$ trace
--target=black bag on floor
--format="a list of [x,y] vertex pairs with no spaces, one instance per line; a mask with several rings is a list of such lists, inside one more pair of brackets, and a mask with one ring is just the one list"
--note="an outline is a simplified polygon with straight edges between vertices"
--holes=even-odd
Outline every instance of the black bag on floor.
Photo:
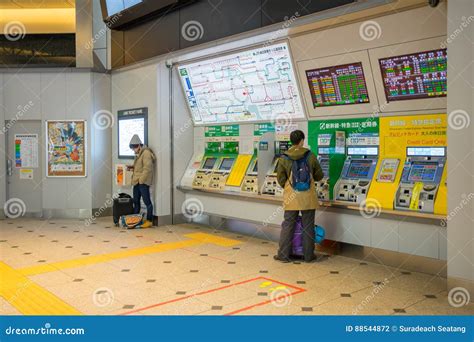
[[113,220],[115,225],[118,225],[120,216],[133,214],[134,209],[133,206],[133,201],[131,196],[127,194],[123,193],[120,193],[117,198],[114,198],[113,205]]

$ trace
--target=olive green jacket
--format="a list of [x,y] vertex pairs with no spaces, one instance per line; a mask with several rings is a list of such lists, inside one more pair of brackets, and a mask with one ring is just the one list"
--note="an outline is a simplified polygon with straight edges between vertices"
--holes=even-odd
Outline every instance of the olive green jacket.
[[132,185],[143,184],[149,185],[149,186],[153,184],[154,164],[156,158],[154,154],[150,148],[143,146],[139,153],[135,158],[133,167],[134,166],[132,178]]
[[314,182],[322,179],[324,175],[320,165],[315,155],[311,151],[308,157],[308,162],[311,172],[312,180],[310,189],[307,191],[295,191],[292,187],[290,183],[291,178],[292,160],[297,160],[303,158],[308,149],[303,147],[293,146],[285,153],[291,160],[281,157],[279,160],[277,168],[277,180],[280,186],[284,189],[283,208],[286,210],[311,210],[319,208],[319,202],[317,198],[316,188]]

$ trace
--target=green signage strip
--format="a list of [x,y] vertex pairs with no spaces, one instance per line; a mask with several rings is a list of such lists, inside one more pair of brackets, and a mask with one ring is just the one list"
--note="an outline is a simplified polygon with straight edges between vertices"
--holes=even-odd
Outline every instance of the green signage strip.
[[207,126],[205,129],[205,136],[206,138],[213,137],[232,137],[239,136],[240,132],[239,131],[239,125],[220,125],[218,126]]
[[260,123],[254,125],[254,136],[261,136],[268,132],[275,132],[275,127],[274,123]]

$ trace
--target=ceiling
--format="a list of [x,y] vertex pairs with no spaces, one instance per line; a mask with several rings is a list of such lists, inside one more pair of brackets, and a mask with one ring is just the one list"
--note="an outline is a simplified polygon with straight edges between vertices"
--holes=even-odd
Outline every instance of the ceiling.
[[75,0],[0,0],[0,9],[28,9],[49,8],[75,8]]

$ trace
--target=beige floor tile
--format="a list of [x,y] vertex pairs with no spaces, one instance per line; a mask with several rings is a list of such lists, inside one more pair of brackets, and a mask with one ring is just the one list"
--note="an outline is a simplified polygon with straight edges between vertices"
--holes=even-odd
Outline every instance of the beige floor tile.
[[447,287],[447,282],[446,278],[441,277],[433,275],[424,274],[415,272],[411,272],[411,274],[403,274],[395,278],[391,279],[387,284],[388,286],[410,291],[412,291],[423,294],[436,294],[440,292],[445,291]]

